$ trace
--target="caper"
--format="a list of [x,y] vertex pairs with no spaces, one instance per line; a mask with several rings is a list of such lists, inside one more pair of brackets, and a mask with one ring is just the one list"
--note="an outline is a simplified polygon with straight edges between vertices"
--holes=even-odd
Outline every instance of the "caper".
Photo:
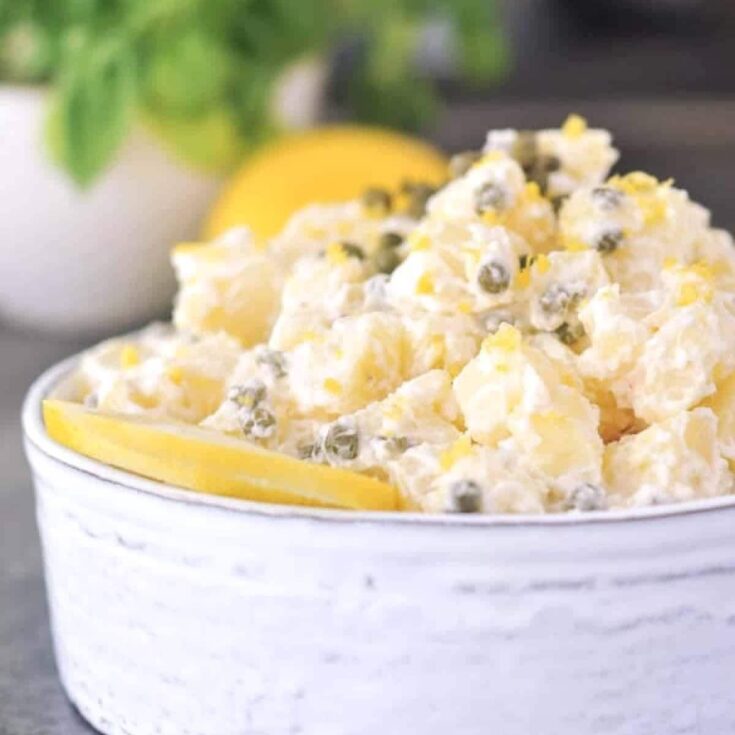
[[481,265],[478,271],[477,277],[477,281],[480,287],[486,292],[492,294],[497,294],[507,290],[510,284],[510,275],[505,266],[496,261],[490,261]]
[[502,324],[514,325],[515,321],[512,315],[506,312],[491,310],[477,315],[477,319],[482,329],[489,334],[495,334]]
[[533,264],[536,259],[536,255],[523,254],[519,256],[519,269],[523,270],[529,267]]
[[403,183],[401,189],[408,199],[408,203],[406,209],[406,213],[414,219],[419,219],[425,215],[426,211],[426,206],[429,199],[436,191],[435,187],[425,183],[408,181]]
[[451,178],[458,178],[464,175],[482,156],[481,152],[477,151],[463,151],[452,156],[449,165],[449,170]]
[[544,312],[551,314],[559,313],[578,302],[581,298],[582,294],[578,292],[573,292],[561,284],[557,283],[552,283],[539,298],[539,303]]
[[494,182],[487,182],[476,190],[474,195],[475,205],[475,211],[479,215],[492,211],[498,211],[506,208],[508,204],[508,194],[505,188]]
[[272,412],[261,406],[259,406],[244,414],[241,421],[243,432],[247,435],[257,439],[266,439],[272,436],[276,430],[276,419]]
[[386,292],[387,286],[390,280],[387,274],[379,273],[365,281],[364,286],[364,291],[366,300],[374,304],[384,304],[386,297]]
[[359,436],[355,428],[338,423],[334,423],[329,427],[324,438],[323,445],[324,451],[327,457],[344,460],[348,460],[355,459],[359,452]]
[[317,449],[314,443],[308,443],[299,445],[296,450],[298,458],[305,460],[311,459],[315,456]]
[[552,155],[538,155],[532,165],[524,169],[528,179],[537,183],[542,193],[546,195],[548,188],[550,174],[560,169],[561,163],[557,157]]
[[381,436],[378,439],[383,442],[386,449],[391,453],[396,454],[400,454],[406,451],[411,445],[410,440],[405,436],[393,436],[389,437]]
[[378,247],[383,248],[397,248],[403,243],[404,237],[399,233],[391,231],[388,231],[381,234],[379,238]]
[[567,322],[564,322],[554,331],[560,341],[569,346],[574,344],[585,335],[585,331],[581,323],[571,324]]
[[555,214],[559,214],[562,207],[568,198],[568,195],[559,195],[551,198],[550,200],[553,210]]
[[594,201],[602,210],[609,211],[616,209],[621,205],[624,197],[624,193],[611,187],[605,186],[598,186],[593,189],[591,194]]
[[361,200],[363,206],[372,213],[385,215],[390,212],[392,205],[392,198],[389,192],[383,188],[371,187],[364,191]]
[[394,248],[386,247],[380,247],[375,253],[373,257],[376,270],[380,273],[391,274],[398,266],[401,262],[401,258]]
[[455,513],[475,513],[480,512],[482,505],[482,491],[479,485],[475,482],[471,480],[460,480],[452,484],[449,488],[447,500],[447,511]]
[[275,378],[279,378],[283,377],[287,374],[286,365],[286,359],[283,352],[266,348],[259,350],[256,356],[256,360],[257,364],[265,366],[269,368]]
[[537,148],[536,135],[534,131],[519,131],[512,149],[511,154],[524,170],[530,169],[533,165],[537,156]]
[[603,510],[607,509],[607,497],[603,488],[593,483],[585,482],[578,486],[571,492],[566,501],[564,506],[566,510],[576,510],[584,512]]
[[345,254],[349,257],[353,257],[361,260],[365,260],[365,253],[363,249],[359,246],[353,243],[344,241],[340,243],[341,248]]
[[234,385],[229,388],[226,399],[232,402],[243,408],[252,409],[259,405],[266,398],[266,389],[265,384],[261,381],[256,379],[251,381],[246,384]]
[[624,238],[623,231],[619,228],[613,228],[605,231],[597,238],[595,246],[598,251],[602,253],[610,253],[616,250],[622,242]]

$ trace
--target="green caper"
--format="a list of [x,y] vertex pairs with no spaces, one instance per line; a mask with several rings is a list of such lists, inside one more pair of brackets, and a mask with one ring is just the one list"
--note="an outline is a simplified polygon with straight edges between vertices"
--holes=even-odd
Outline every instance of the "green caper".
[[624,234],[621,228],[613,228],[605,231],[597,238],[595,245],[596,249],[601,253],[610,253],[616,250],[620,245],[624,238]]
[[406,213],[414,219],[419,219],[425,215],[427,202],[432,195],[436,192],[436,188],[426,183],[406,181],[402,184],[401,191],[408,197],[408,203],[406,209]]
[[382,233],[379,238],[378,245],[379,248],[389,248],[391,249],[399,247],[404,241],[404,237],[399,233],[391,231],[387,231]]
[[359,246],[353,243],[344,241],[340,243],[340,245],[344,253],[349,257],[353,257],[361,260],[365,260],[365,253],[363,249]]
[[315,456],[317,449],[314,443],[306,443],[298,446],[296,450],[298,458],[303,460],[307,460],[311,459]]
[[357,458],[359,451],[359,435],[355,428],[338,423],[334,423],[328,429],[323,441],[323,446],[324,452],[327,457],[342,460],[351,460]]
[[479,215],[492,211],[499,211],[505,209],[508,204],[508,194],[505,188],[494,182],[487,182],[476,190],[474,195],[475,207],[475,212]]
[[386,215],[391,211],[392,205],[392,199],[391,195],[386,189],[375,187],[371,187],[364,191],[361,200],[362,204],[370,213]]
[[272,412],[261,406],[259,406],[244,414],[241,421],[242,430],[246,435],[256,439],[266,439],[272,436],[276,430],[276,419]]
[[584,512],[603,510],[607,509],[607,497],[604,489],[598,485],[589,482],[585,482],[575,488],[568,497],[564,505],[565,510],[576,510]]
[[378,439],[382,441],[388,451],[394,454],[400,454],[406,451],[411,445],[410,440],[405,436],[392,436],[390,437],[378,437]]
[[535,261],[537,256],[533,255],[523,254],[519,256],[519,269],[523,270],[530,267]]
[[598,186],[592,190],[591,195],[594,201],[602,210],[609,211],[616,209],[620,206],[625,196],[623,192],[608,186]]
[[257,364],[265,366],[269,368],[275,378],[279,378],[283,377],[287,374],[286,365],[286,359],[284,353],[279,351],[266,348],[259,350],[256,356],[256,360]]
[[480,287],[486,292],[492,294],[497,294],[507,290],[510,284],[510,275],[506,267],[497,261],[490,261],[481,265],[478,271],[477,277],[477,281]]
[[564,321],[555,331],[555,333],[561,342],[569,346],[573,345],[585,335],[584,327],[580,323],[572,324]]
[[482,153],[478,151],[463,151],[452,156],[449,165],[449,170],[451,178],[458,178],[464,175],[481,157]]
[[568,198],[568,195],[559,195],[551,198],[550,201],[555,214],[559,214],[562,207]]
[[401,258],[394,248],[386,247],[380,247],[374,254],[373,259],[376,270],[380,273],[386,274],[390,274],[401,264]]
[[562,312],[579,299],[579,295],[572,293],[560,283],[552,283],[539,298],[539,303],[543,311],[550,314]]
[[447,511],[454,513],[477,513],[481,511],[482,505],[482,491],[478,483],[471,480],[460,480],[452,484],[449,488],[447,500]]
[[532,131],[520,131],[510,153],[522,168],[528,180],[536,182],[543,194],[547,194],[549,174],[561,169],[561,162],[559,158],[553,155],[543,154],[539,152],[536,134]]
[[519,163],[524,170],[529,169],[534,165],[537,155],[537,148],[536,133],[533,131],[519,131],[513,145],[511,152],[512,157]]
[[529,180],[537,183],[542,193],[546,194],[548,190],[549,180],[549,175],[558,170],[561,166],[561,162],[556,156],[550,155],[538,155],[531,166],[524,168],[524,172]]
[[264,383],[259,380],[252,380],[246,384],[234,385],[229,388],[227,395],[227,399],[242,408],[252,409],[258,406],[266,397],[266,388]]

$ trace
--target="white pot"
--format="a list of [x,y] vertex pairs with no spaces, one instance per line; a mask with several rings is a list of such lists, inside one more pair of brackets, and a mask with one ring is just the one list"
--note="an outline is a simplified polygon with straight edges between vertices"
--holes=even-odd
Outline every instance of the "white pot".
[[167,312],[174,289],[173,275],[167,259],[172,243],[196,237],[201,220],[217,190],[219,181],[191,170],[171,159],[153,139],[139,129],[132,134],[114,164],[88,192],[77,189],[65,173],[49,162],[42,142],[46,95],[42,90],[0,85],[0,317],[19,325],[56,332],[98,334],[117,330]]
[[81,457],[48,439],[38,412],[42,398],[75,363],[68,361],[40,378],[27,397],[23,418],[28,454],[33,471],[58,669],[69,697],[95,728],[110,735],[446,735],[591,735],[731,735],[735,730],[735,533],[735,498],[723,498],[680,506],[583,516],[497,517],[319,511],[207,497],[146,480]]

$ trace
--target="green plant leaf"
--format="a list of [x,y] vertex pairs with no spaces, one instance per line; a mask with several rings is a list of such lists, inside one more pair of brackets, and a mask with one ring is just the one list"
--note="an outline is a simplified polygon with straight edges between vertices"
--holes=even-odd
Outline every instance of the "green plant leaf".
[[180,159],[204,171],[215,174],[228,173],[242,158],[245,151],[245,144],[240,132],[226,109],[215,109],[195,118],[183,118],[178,116],[164,117],[159,112],[154,115],[144,115],[143,120],[147,127],[161,140],[162,144]]
[[47,123],[47,141],[54,159],[62,165],[79,185],[88,186],[112,160],[128,133],[135,113],[137,98],[137,65],[134,50],[123,38],[105,39],[97,45],[87,37],[71,37],[68,53],[71,57],[65,66],[52,102]]

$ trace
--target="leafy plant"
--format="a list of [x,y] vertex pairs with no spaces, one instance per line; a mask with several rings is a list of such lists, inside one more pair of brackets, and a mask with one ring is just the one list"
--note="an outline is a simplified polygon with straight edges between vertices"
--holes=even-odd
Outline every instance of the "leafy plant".
[[439,22],[452,29],[458,67],[466,81],[483,83],[503,73],[508,57],[493,0],[0,0],[0,78],[11,83],[49,83],[53,91],[46,136],[52,155],[80,185],[88,185],[110,163],[136,120],[144,120],[175,152],[194,165],[219,171],[227,170],[248,151],[284,127],[273,108],[273,94],[285,70],[301,59],[328,57],[348,39],[356,40],[345,83],[347,104],[358,119],[414,130],[431,117],[437,106],[436,86],[417,67],[428,23]]

